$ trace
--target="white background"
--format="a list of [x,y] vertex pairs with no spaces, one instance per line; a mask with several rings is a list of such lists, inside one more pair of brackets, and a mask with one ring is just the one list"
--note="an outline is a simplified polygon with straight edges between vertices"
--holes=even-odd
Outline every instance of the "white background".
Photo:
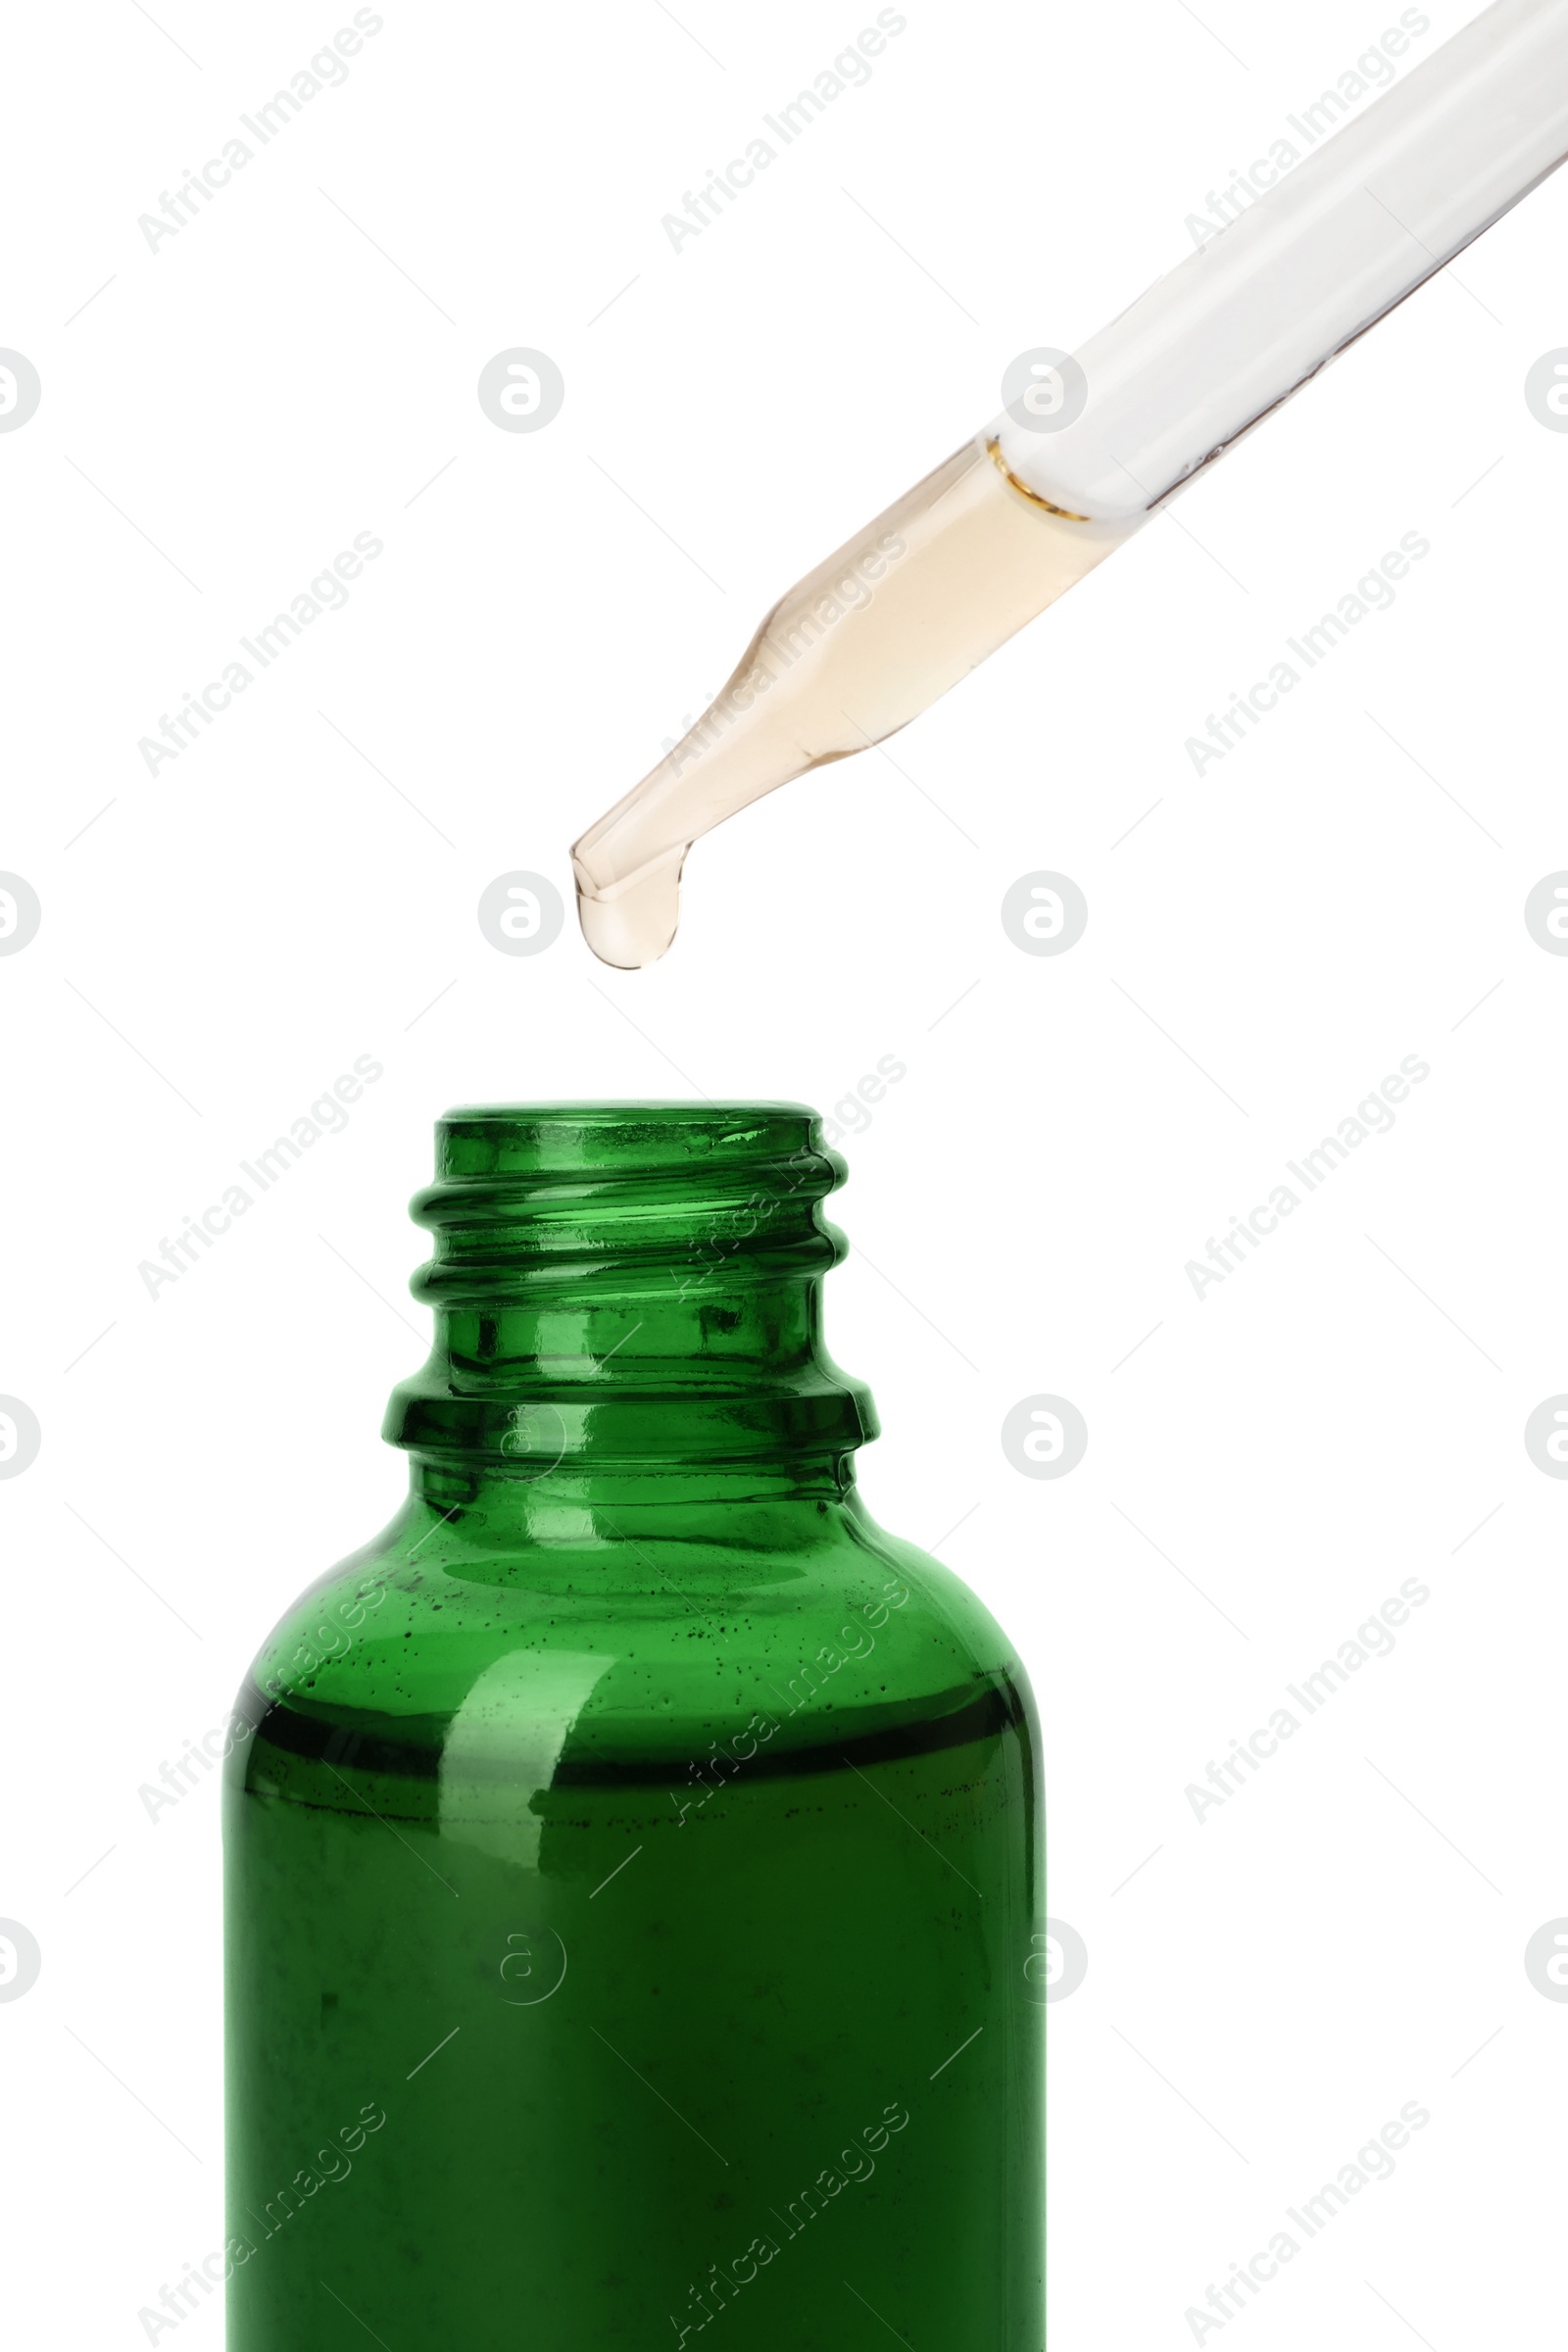
[[[873,1384],[888,1435],[861,1462],[870,1507],[970,1579],[1017,1640],[1041,1697],[1051,1788],[1052,1907],[1087,1939],[1088,1981],[1053,2012],[1053,2344],[1186,2345],[1186,2313],[1410,2100],[1431,2124],[1221,2334],[1277,2347],[1524,2344],[1558,2311],[1564,2012],[1526,1981],[1526,1939],[1568,1908],[1560,1728],[1565,1489],[1526,1457],[1526,1414],[1568,1385],[1561,1179],[1567,966],[1525,932],[1527,890],[1568,861],[1559,715],[1568,444],[1526,410],[1526,370],[1567,338],[1568,177],[1551,181],[1069,598],[892,746],[790,786],[693,854],[675,951],[643,975],[607,972],[568,928],[543,956],[501,956],[474,920],[483,886],[514,867],[570,882],[564,849],[717,687],[770,598],[995,413],[1003,368],[1024,346],[1073,346],[1192,248],[1186,219],[1398,18],[1366,0],[1059,10],[915,0],[874,72],[678,255],[660,221],[875,18],[848,0],[795,6],[386,7],[354,65],[156,253],[136,221],[351,19],[322,0],[252,10],[103,0],[13,24],[1,169],[12,252],[0,334],[41,372],[38,414],[0,444],[8,666],[0,861],[39,892],[43,928],[0,972],[8,1138],[1,1389],[37,1412],[43,1449],[0,1494],[5,1615],[1,1910],[39,1938],[41,1978],[0,2013],[10,2324],[18,2342],[144,2343],[138,2309],[221,2241],[217,1804],[211,1781],[150,1822],[137,1788],[223,1718],[246,1660],[287,1598],[392,1514],[405,1466],[376,1440],[386,1390],[423,1354],[406,1197],[428,1176],[431,1118],[457,1101],[709,1094],[837,1102],[886,1054],[908,1067],[857,1138],[838,1212],[859,1253],[830,1283],[833,1350]],[[1197,779],[1183,743],[1408,531],[1432,554],[1240,751]],[[1408,1054],[1431,1078],[1241,1271],[1198,1300],[1183,1269]],[[136,1269],[363,1054],[385,1071],[333,1135],[156,1300]],[[385,545],[352,592],[155,778],[136,745],[363,531]],[[1411,1576],[1431,1599],[1272,1762],[1200,1823],[1184,1792]],[[1088,1458],[1059,1483],[1022,1480],[1000,1450],[1003,1414],[1033,1392],[1065,1394],[1088,1417]],[[1022,956],[1000,927],[1004,891],[1034,868],[1065,870],[1089,897],[1088,935],[1060,959]],[[474,397],[482,364],[514,344],[555,357],[567,398],[545,431],[499,432]],[[1473,12],[1435,0],[1419,58]],[[217,2298],[176,2331],[217,2349]]]

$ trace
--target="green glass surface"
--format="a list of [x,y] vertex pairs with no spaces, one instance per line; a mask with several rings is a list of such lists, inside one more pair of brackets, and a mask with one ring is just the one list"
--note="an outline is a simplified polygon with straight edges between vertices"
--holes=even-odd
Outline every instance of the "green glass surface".
[[436,1312],[431,1362],[394,1395],[384,1434],[412,1451],[411,1498],[384,1534],[318,1581],[268,1639],[241,1692],[225,1788],[230,2352],[324,2352],[373,2337],[391,2352],[570,2352],[716,2340],[755,2352],[857,2352],[896,2335],[920,2352],[1039,2352],[1044,2340],[1044,1930],[1033,1700],[1010,1645],[976,1598],[942,1565],[873,1525],[854,1491],[853,1450],[877,1429],[868,1394],[835,1367],[821,1343],[820,1279],[845,1249],[820,1204],[845,1172],[812,1112],[790,1105],[636,1105],[458,1110],[437,1128],[437,1182],[414,1202],[436,1247],[413,1288]]

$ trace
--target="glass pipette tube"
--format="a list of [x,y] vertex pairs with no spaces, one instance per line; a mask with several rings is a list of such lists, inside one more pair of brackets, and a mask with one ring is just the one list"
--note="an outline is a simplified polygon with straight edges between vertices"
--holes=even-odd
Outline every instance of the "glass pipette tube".
[[728,816],[800,774],[883,740],[908,722],[1130,537],[1153,512],[1515,205],[1568,156],[1568,0],[1497,0],[1069,358],[1043,364],[991,424],[790,591],[767,614],[727,684],[685,737],[573,846],[579,913],[588,945],[607,963],[636,968],[663,955],[676,934],[681,868],[691,845]]

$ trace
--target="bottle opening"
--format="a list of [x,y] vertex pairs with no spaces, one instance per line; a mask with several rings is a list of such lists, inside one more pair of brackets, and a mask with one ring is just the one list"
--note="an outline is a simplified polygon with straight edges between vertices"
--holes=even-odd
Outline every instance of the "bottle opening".
[[435,1182],[416,1197],[411,1212],[434,1237],[433,1254],[410,1287],[435,1312],[434,1348],[425,1369],[395,1391],[383,1435],[426,1459],[480,1465],[538,1481],[575,1463],[743,1462],[783,1454],[840,1455],[877,1434],[870,1395],[832,1364],[821,1339],[820,1281],[848,1247],[821,1207],[847,1172],[813,1110],[798,1104],[605,1102],[460,1107],[437,1123]]

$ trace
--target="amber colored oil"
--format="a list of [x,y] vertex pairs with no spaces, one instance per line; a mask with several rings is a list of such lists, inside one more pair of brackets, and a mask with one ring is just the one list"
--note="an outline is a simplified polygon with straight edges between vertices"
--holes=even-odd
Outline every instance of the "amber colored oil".
[[724,819],[797,776],[884,740],[906,724],[1120,546],[1144,518],[1100,523],[1050,505],[1006,472],[994,440],[967,444],[798,584],[767,614],[722,692],[679,744],[573,846],[579,915],[587,943],[604,962],[630,969],[649,964],[668,950],[677,928],[681,867],[691,845]]

